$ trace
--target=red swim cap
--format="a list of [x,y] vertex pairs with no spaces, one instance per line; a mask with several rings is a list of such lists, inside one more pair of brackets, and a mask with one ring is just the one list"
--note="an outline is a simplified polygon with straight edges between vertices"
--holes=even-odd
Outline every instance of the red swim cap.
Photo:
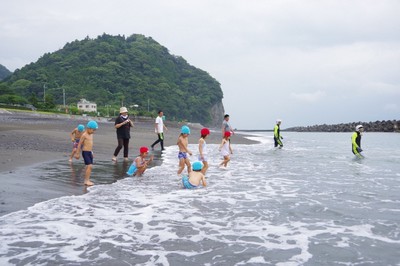
[[201,135],[209,135],[210,133],[209,129],[208,128],[204,128],[202,129],[201,130]]
[[225,137],[230,137],[231,136],[231,132],[230,131],[226,131],[224,134]]
[[140,147],[140,153],[144,153],[148,152],[148,148],[144,146],[142,147]]

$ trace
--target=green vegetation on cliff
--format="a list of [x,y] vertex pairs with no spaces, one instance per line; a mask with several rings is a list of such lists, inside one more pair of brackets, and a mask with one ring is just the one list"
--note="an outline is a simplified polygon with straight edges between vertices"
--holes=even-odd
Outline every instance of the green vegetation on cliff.
[[219,82],[210,76],[207,72],[190,65],[180,56],[171,55],[167,49],[149,37],[135,34],[128,37],[103,34],[95,39],[88,38],[67,43],[63,48],[53,53],[44,54],[37,62],[27,65],[21,69],[17,70],[0,84],[0,102],[8,101],[3,95],[15,95],[24,99],[29,103],[39,107],[43,103],[44,91],[46,96],[46,103],[53,102],[57,104],[63,104],[63,96],[62,89],[65,90],[66,105],[76,105],[79,99],[84,98],[97,104],[98,108],[110,105],[119,106],[123,105],[128,106],[139,105],[138,111],[146,111],[155,112],[162,108],[170,119],[185,120],[207,124],[211,122],[211,116],[210,112],[213,106],[221,103],[223,95]]
[[10,72],[7,68],[0,64],[0,80],[2,80],[12,74],[12,72]]

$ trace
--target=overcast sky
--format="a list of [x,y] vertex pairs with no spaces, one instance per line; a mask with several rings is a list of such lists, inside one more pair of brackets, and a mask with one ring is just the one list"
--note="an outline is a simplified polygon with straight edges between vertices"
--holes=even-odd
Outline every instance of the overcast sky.
[[220,82],[224,95],[223,102],[226,113],[230,114],[232,127],[243,129],[272,129],[277,118],[282,119],[282,128],[320,124],[332,124],[349,122],[400,119],[400,0],[334,0],[330,1],[316,0],[303,1],[299,0],[148,0],[144,1],[128,0],[14,0],[1,2],[0,8],[0,63],[12,71],[37,60],[45,53],[59,50],[68,42],[83,39],[87,36],[94,38],[103,33],[128,36],[136,33],[151,37],[169,50],[172,54],[182,56],[191,64],[206,71]]

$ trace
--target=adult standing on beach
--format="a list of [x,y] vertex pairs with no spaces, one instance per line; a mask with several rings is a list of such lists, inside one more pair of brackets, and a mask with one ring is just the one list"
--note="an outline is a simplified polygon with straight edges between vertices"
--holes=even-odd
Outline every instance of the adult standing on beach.
[[130,132],[130,128],[134,126],[132,121],[130,120],[128,115],[128,111],[126,107],[121,107],[120,110],[120,115],[116,118],[115,122],[115,126],[117,135],[118,145],[115,150],[114,153],[112,160],[116,162],[118,154],[122,148],[123,146],[124,150],[123,152],[124,154],[124,160],[127,161],[128,159],[129,148]]
[[222,137],[226,136],[225,135],[225,132],[230,132],[231,135],[234,134],[234,131],[229,122],[230,117],[229,116],[228,114],[225,114],[224,119],[222,123]]
[[277,147],[282,148],[283,146],[283,144],[281,140],[282,139],[284,138],[280,135],[280,126],[282,121],[280,120],[282,119],[277,119],[276,122],[276,124],[274,128],[274,146]]
[[352,150],[353,154],[357,156],[359,158],[363,158],[364,156],[360,153],[362,152],[361,145],[361,139],[362,133],[364,130],[363,126],[361,125],[357,125],[355,129],[355,131],[352,135]]
[[168,130],[166,126],[164,125],[163,116],[163,111],[159,109],[157,118],[155,120],[155,132],[158,136],[158,138],[151,146],[152,150],[154,150],[154,146],[160,142],[161,150],[164,150],[164,142],[163,144],[164,138],[164,132],[163,134],[164,129],[167,130]]

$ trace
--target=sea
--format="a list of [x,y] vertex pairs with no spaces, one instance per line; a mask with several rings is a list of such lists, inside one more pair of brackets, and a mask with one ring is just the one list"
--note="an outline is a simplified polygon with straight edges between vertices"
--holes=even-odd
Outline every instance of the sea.
[[[362,138],[363,159],[356,158],[351,151],[351,133],[304,133],[282,132],[284,147],[280,149],[273,148],[272,132],[253,132],[247,137],[258,142],[251,145],[235,144],[235,135],[231,141],[233,153],[227,168],[220,168],[221,157],[218,150],[218,144],[207,144],[210,168],[207,174],[207,187],[192,190],[182,189],[178,172],[177,146],[168,147],[162,155],[162,163],[150,169],[141,177],[123,177],[111,183],[97,182],[113,175],[114,168],[109,161],[95,161],[92,179],[97,184],[81,195],[59,197],[41,202],[22,210],[12,212],[0,217],[0,265],[284,265],[400,265],[400,133],[373,133],[365,132]],[[47,170],[54,178],[71,170],[56,171],[50,165]],[[82,169],[68,176],[82,180]],[[189,149],[197,151],[196,140],[190,139]],[[192,155],[191,161],[196,161],[196,155]]]

